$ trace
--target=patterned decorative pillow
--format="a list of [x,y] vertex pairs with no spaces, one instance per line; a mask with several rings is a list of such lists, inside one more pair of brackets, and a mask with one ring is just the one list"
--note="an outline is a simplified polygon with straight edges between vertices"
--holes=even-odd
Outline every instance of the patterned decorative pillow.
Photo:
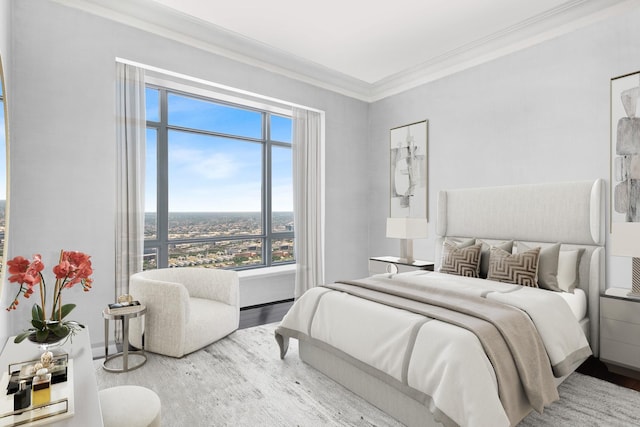
[[531,287],[538,287],[536,279],[538,263],[540,251],[540,246],[527,251],[515,254],[511,254],[497,247],[490,248],[490,256],[489,269],[487,279],[502,282]]
[[[559,256],[561,245],[557,243],[543,248],[541,247],[538,264],[537,279],[538,287],[554,291],[561,291],[561,289],[558,285],[558,281],[557,277],[558,273],[558,268]],[[532,247],[522,242],[518,242],[518,253],[525,252],[533,248]]]
[[513,248],[513,240],[492,244],[480,239],[476,239],[475,243],[481,243],[482,247],[480,263],[479,278],[487,278],[489,268],[490,252],[490,248],[494,246],[504,250],[507,252],[511,253]]
[[462,276],[473,277],[478,277],[479,269],[480,256],[482,245],[478,244],[462,248],[459,247],[454,243],[446,241],[443,244],[442,258],[439,272]]

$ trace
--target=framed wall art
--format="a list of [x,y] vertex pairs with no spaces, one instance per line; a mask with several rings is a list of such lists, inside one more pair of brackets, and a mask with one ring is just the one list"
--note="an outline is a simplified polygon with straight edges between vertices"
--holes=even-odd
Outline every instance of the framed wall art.
[[640,71],[611,79],[611,133],[610,137],[611,157],[611,192],[611,223],[622,222],[640,223],[640,113],[638,109],[640,96]]
[[390,129],[390,218],[419,218],[428,219],[428,120]]
[[640,115],[639,106],[640,102],[640,71],[611,79],[610,87],[611,91],[610,152],[611,158],[610,194],[611,198],[610,228],[611,256],[632,257],[632,290],[629,296],[640,297]]

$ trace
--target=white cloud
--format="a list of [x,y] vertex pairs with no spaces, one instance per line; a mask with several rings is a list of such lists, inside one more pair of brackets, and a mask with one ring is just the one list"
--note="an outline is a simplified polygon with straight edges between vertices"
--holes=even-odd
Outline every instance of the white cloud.
[[233,155],[227,153],[213,152],[207,152],[203,150],[180,148],[171,151],[170,166],[170,170],[177,170],[181,176],[209,180],[222,180],[232,178],[237,171],[239,170],[240,166]]

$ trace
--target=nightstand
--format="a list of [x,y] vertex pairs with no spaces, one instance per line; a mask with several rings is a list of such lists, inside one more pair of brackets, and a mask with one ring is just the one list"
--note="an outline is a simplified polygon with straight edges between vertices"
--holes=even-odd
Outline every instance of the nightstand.
[[600,296],[600,358],[612,372],[618,373],[640,379],[640,299],[626,296],[630,289],[610,288]]
[[389,256],[383,256],[381,257],[373,257],[369,258],[369,274],[398,273],[420,270],[434,271],[434,263],[429,261],[415,260],[411,263],[408,263],[400,258]]

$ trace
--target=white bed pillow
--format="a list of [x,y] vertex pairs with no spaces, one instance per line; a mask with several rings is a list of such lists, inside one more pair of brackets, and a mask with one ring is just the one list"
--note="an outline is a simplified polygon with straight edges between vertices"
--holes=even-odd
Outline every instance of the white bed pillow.
[[580,258],[585,249],[578,249],[576,250],[572,250],[560,251],[558,259],[558,272],[557,276],[558,286],[562,291],[573,293],[575,288],[579,285],[579,276],[578,271]]
[[473,245],[477,243],[475,238],[464,240],[453,238],[449,238],[448,236],[445,241],[453,244],[458,248],[465,248]]

